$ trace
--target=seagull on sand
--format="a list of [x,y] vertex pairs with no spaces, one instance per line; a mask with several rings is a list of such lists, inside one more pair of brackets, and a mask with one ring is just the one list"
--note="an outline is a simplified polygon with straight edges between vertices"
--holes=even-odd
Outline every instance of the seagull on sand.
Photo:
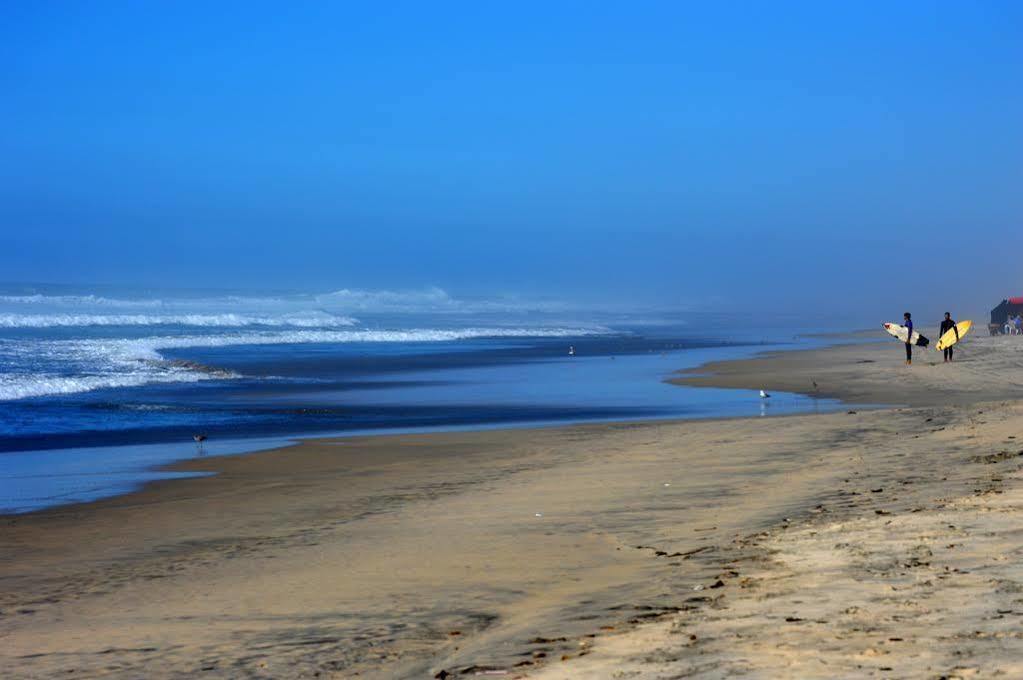
[[197,448],[201,453],[204,449],[204,443],[207,439],[207,434],[194,434],[192,439],[196,442]]
[[762,389],[761,389],[759,393],[760,394],[760,398],[764,399],[772,397],[771,396],[771,395],[767,393]]

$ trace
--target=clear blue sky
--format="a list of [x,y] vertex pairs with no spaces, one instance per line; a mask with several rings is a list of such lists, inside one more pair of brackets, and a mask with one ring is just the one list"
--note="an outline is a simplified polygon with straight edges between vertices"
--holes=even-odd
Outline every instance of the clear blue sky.
[[[533,3],[29,2],[3,2],[0,23],[0,281],[332,289],[442,287],[460,294],[510,292],[658,302],[773,300],[781,307],[829,304],[929,304],[935,295],[960,305],[1023,293],[1023,8],[1018,2],[727,2]],[[952,287],[938,278],[958,263],[968,267],[969,279]]]

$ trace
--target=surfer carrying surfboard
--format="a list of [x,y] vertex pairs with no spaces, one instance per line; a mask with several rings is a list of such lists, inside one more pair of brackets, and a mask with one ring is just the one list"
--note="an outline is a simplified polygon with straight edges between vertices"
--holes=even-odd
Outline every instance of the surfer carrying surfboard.
[[913,333],[913,324],[910,312],[904,312],[904,322],[903,326],[907,329],[907,339],[905,343],[906,359],[906,365],[912,365],[912,343],[911,341]]
[[[906,345],[906,364],[911,366],[912,360],[912,349],[913,345],[924,347],[929,346],[929,340],[913,330],[913,324],[910,313],[906,312],[904,315],[904,325],[886,322],[881,325],[887,333],[902,342]],[[960,330],[961,335],[964,332]]]
[[[941,322],[939,332],[939,338],[945,335],[944,334],[950,330],[955,330],[955,338],[958,343],[959,337],[959,333],[956,322],[952,320],[949,312],[944,313],[944,320]],[[943,351],[944,362],[952,361],[954,349],[951,345],[944,348]]]

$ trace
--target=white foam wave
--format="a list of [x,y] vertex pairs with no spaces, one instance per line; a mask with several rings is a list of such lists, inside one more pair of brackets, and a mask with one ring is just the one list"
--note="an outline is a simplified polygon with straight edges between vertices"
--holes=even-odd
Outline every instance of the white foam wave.
[[8,305],[23,308],[28,306],[46,309],[58,309],[65,310],[76,309],[99,310],[109,308],[131,310],[205,310],[277,308],[299,305],[308,305],[315,301],[315,295],[299,294],[272,296],[218,295],[187,297],[135,297],[113,298],[91,294],[67,295],[29,294],[31,295],[0,295],[0,305]]
[[326,305],[336,305],[342,308],[365,310],[407,311],[414,310],[431,310],[446,309],[458,304],[447,292],[439,288],[433,287],[422,290],[402,291],[380,290],[344,289],[325,294],[317,295],[315,299],[318,303]]
[[27,376],[9,375],[0,375],[0,402],[35,397],[72,394],[110,388],[133,387],[156,383],[193,382],[223,377],[190,370],[177,370],[171,369],[158,372],[143,370],[128,373],[75,376],[62,376],[54,374],[39,374]]
[[528,300],[515,296],[506,296],[468,299],[455,297],[437,286],[418,290],[386,290],[342,289],[329,293],[316,295],[314,299],[319,305],[357,312],[450,313],[475,314],[480,313],[511,312],[516,313],[562,311],[567,308],[563,302],[547,300]]
[[517,313],[563,311],[567,309],[564,303],[551,300],[531,300],[512,295],[469,298],[456,297],[436,286],[421,289],[401,290],[345,288],[326,293],[303,293],[257,296],[232,294],[201,296],[137,297],[115,298],[92,294],[66,295],[31,294],[27,295],[0,295],[0,306],[6,306],[8,311],[27,309],[40,313],[102,314],[108,311],[157,311],[165,313],[265,313],[289,311],[309,311],[310,307],[340,312],[470,314],[508,312]]
[[93,295],[54,295],[32,294],[30,295],[0,295],[0,303],[6,303],[18,305],[37,305],[65,307],[70,306],[127,307],[143,307],[150,308],[161,307],[164,303],[159,299],[116,299]]
[[108,356],[119,361],[164,359],[159,350],[199,347],[219,347],[249,345],[330,343],[388,343],[437,342],[484,338],[564,337],[604,334],[607,329],[597,328],[463,328],[465,329],[343,330],[255,331],[212,335],[147,337],[134,339],[99,340],[94,339],[61,341],[47,344],[58,345],[60,350],[82,355]]
[[129,339],[90,339],[30,341],[0,340],[0,353],[20,366],[41,361],[50,366],[63,366],[66,370],[23,374],[13,373],[0,374],[0,401],[84,392],[106,388],[130,387],[154,383],[186,382],[233,377],[168,363],[160,351],[171,349],[252,345],[326,343],[396,343],[453,341],[480,338],[568,337],[608,333],[603,328],[494,328],[382,330],[357,329],[345,330],[306,329],[238,332],[212,335],[160,336]]
[[0,314],[0,328],[39,328],[105,326],[149,326],[170,325],[231,328],[235,327],[258,326],[309,328],[326,328],[354,326],[357,322],[354,318],[324,313],[306,313],[286,314],[279,316],[258,316],[232,313],[218,314],[176,314],[162,315],[128,314],[103,315],[87,314]]

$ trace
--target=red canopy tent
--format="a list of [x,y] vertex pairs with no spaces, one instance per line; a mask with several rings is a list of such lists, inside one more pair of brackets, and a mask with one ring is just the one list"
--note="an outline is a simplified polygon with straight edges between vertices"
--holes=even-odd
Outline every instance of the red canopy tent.
[[1023,296],[1017,296],[1005,299],[996,307],[991,312],[991,318],[989,326],[989,330],[993,335],[1002,332],[1009,317],[1023,314]]

